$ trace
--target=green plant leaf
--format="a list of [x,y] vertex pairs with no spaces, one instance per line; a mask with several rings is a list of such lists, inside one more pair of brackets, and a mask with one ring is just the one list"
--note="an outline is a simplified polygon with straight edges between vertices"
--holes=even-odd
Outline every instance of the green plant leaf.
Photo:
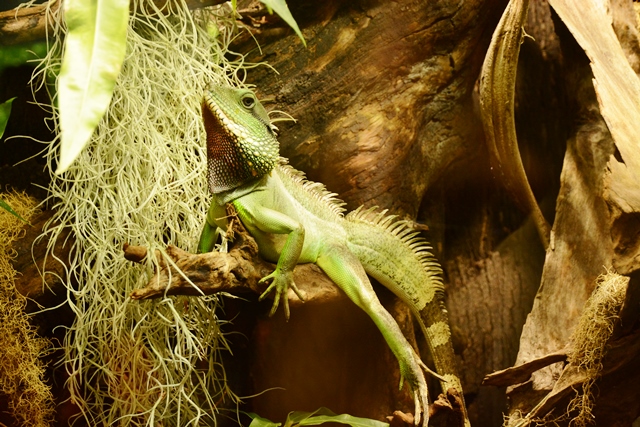
[[331,422],[349,425],[353,427],[389,427],[388,423],[383,422],[371,419],[356,417],[346,414],[337,415],[330,410],[323,407],[314,412],[308,412],[294,411],[289,414],[285,423],[284,427],[303,426],[311,426],[320,425],[324,423]]
[[0,199],[0,208],[2,208],[19,219],[20,220],[27,224],[32,225],[22,217],[14,210],[13,210],[9,204],[5,202],[1,197]]
[[304,46],[306,47],[306,42],[300,30],[287,5],[285,0],[261,0],[262,3],[266,5],[270,12],[273,10],[277,14],[293,29],[302,41]]
[[11,112],[11,107],[15,97],[6,101],[0,105],[0,138],[2,138]]
[[282,425],[281,423],[276,423],[269,420],[265,418],[263,418],[254,413],[245,413],[252,418],[252,422],[250,423],[249,427],[278,427]]
[[47,43],[43,40],[39,40],[29,43],[22,43],[18,45],[10,45],[0,46],[0,71],[9,67],[17,67],[46,56],[47,50]]
[[115,84],[125,55],[127,26],[129,17],[129,0],[67,0],[63,3],[65,19],[68,29],[59,80],[59,95],[61,143],[57,174],[63,173],[77,157],[87,143],[109,105]]

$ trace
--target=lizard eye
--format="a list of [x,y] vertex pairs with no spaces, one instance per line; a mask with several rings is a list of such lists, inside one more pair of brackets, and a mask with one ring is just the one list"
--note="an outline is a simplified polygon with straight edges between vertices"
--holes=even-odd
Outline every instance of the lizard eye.
[[248,109],[253,108],[256,102],[254,97],[250,95],[245,95],[241,100],[242,103],[244,107]]

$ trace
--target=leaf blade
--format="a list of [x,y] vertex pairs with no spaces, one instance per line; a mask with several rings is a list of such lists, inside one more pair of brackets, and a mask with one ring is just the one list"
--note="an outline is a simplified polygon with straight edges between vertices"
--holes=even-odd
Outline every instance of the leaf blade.
[[61,140],[59,164],[55,174],[64,173],[86,145],[110,103],[117,78],[125,56],[127,27],[129,16],[129,0],[68,0],[63,3],[68,30],[59,81],[59,95]]
[[295,411],[289,414],[286,421],[292,423],[289,425],[311,426],[320,425],[329,422],[344,424],[354,427],[389,427],[389,424],[381,421],[365,418],[357,417],[347,414],[343,414],[337,415],[329,409],[323,407],[311,413],[307,412]]
[[295,32],[299,37],[306,48],[306,42],[301,32],[286,3],[286,0],[259,0],[264,4],[265,4],[270,11],[272,10],[284,20]]
[[12,103],[16,98],[15,97],[6,101],[0,105],[0,137],[1,139],[6,128],[11,111]]
[[254,413],[247,413],[252,419],[251,423],[250,423],[249,427],[278,427],[282,425],[283,424],[279,423],[273,422]]
[[0,199],[0,208],[4,209],[8,212],[16,217],[23,222],[29,225],[32,225],[27,221],[20,215],[7,203],[1,198]]

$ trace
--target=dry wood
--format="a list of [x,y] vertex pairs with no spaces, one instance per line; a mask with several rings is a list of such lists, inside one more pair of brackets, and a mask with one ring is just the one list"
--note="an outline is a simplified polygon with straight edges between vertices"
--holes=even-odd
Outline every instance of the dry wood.
[[480,104],[486,140],[492,159],[492,163],[498,172],[499,179],[523,211],[531,214],[537,227],[539,236],[546,250],[549,245],[550,227],[540,209],[527,178],[519,151],[515,123],[515,97],[516,75],[520,47],[525,36],[524,28],[529,0],[512,0],[504,12],[503,16],[494,33],[482,70],[480,81]]
[[[267,283],[257,283],[275,268],[275,265],[262,260],[258,255],[258,248],[253,238],[247,233],[242,224],[236,221],[234,225],[234,240],[232,248],[228,253],[212,252],[201,254],[193,254],[171,245],[167,247],[163,254],[159,251],[155,252],[157,268],[153,276],[144,287],[136,290],[131,294],[131,298],[137,300],[158,298],[168,295],[209,295],[223,292],[234,295],[243,295],[249,292],[260,295],[267,287]],[[323,302],[338,297],[340,291],[322,271],[313,264],[298,265],[294,271],[294,279],[305,293],[306,297],[304,302],[314,303]],[[134,262],[141,262],[147,254],[146,248],[126,245],[124,249],[124,257]],[[295,307],[302,302],[291,289],[289,294],[290,306]]]
[[[594,0],[585,1],[580,8],[576,8],[573,2],[566,0],[549,0],[552,6],[569,29],[589,58],[594,77],[594,87],[598,97],[599,109],[610,131],[619,154],[618,158],[610,156],[608,167],[608,172],[605,178],[605,197],[612,211],[612,235],[615,253],[613,264],[620,274],[629,274],[640,268],[640,241],[637,237],[640,232],[640,101],[640,80],[630,64],[612,25],[612,16],[604,12],[602,5]],[[630,16],[634,14],[631,3],[618,2],[613,4],[614,14]],[[633,27],[634,32],[628,36],[627,43],[638,44],[638,29]]]
[[[524,417],[517,421],[513,421],[512,426],[525,426],[547,417],[560,419],[566,421],[571,415],[565,416],[566,410],[561,403],[574,396],[585,382],[592,379],[588,372],[575,365],[568,363],[563,369],[552,390]],[[602,376],[613,375],[618,371],[627,372],[630,363],[634,363],[640,355],[640,330],[636,330],[633,334],[624,337],[608,344],[608,352],[603,364]],[[558,358],[560,352],[555,355],[549,355],[550,358]],[[606,420],[597,425],[609,425]],[[635,419],[630,413],[630,420]],[[555,416],[550,415],[554,412]]]
[[[639,121],[637,94],[638,80],[628,63],[611,26],[611,19],[591,0],[579,8],[563,0],[552,0],[551,4],[581,46],[575,45],[569,34],[560,27],[558,32],[563,38],[564,71],[567,91],[575,97],[575,122],[579,124],[568,140],[550,249],[547,255],[541,287],[522,334],[515,374],[523,362],[539,363],[545,354],[564,348],[600,273],[613,265],[626,274],[633,273],[638,267],[638,247],[632,236],[636,236],[640,227],[637,205],[639,185],[636,147]],[[627,325],[618,332],[619,339],[609,343],[610,351],[605,358],[603,376],[598,382],[599,395],[594,412],[598,425],[629,425],[638,415],[638,405],[630,404],[625,395],[636,395],[637,389],[632,386],[638,375],[632,361],[637,357],[637,318],[628,311],[622,314]],[[557,363],[532,373],[531,380],[527,381],[526,372],[512,380],[524,382],[509,389],[511,426],[546,417],[555,418],[565,413],[570,399],[588,377],[575,366]],[[637,308],[638,295],[630,284],[627,302]],[[591,61],[590,67],[578,50],[582,47]],[[518,413],[529,413],[524,421],[517,421]],[[631,6],[618,2],[613,8]]]
[[297,168],[306,172],[312,180],[322,182],[346,201],[350,210],[362,204],[377,205],[415,218],[426,191],[459,161],[477,156],[480,143],[481,125],[474,112],[473,89],[489,38],[486,28],[498,19],[505,0],[477,0],[459,4],[447,1],[361,2],[334,0],[322,3],[300,0],[289,4],[307,38],[308,48],[304,48],[291,31],[267,38],[258,51],[252,39],[238,46],[236,50],[249,53],[248,61],[268,60],[273,69],[259,68],[249,74],[250,82],[256,84],[260,97],[273,99],[276,103],[267,107],[285,111],[297,119],[296,123],[279,123],[282,153]]
[[[514,364],[518,335],[533,301],[544,257],[532,231],[515,237],[517,226],[501,218],[517,215],[499,189],[483,181],[490,175],[474,98],[474,85],[490,37],[505,0],[373,2],[299,0],[289,4],[309,43],[306,50],[289,29],[268,30],[260,12],[247,11],[245,23],[260,26],[261,51],[249,39],[240,51],[254,51],[250,60],[267,60],[280,72],[279,76],[264,68],[251,71],[248,79],[280,109],[295,115],[298,124],[279,124],[283,152],[295,165],[345,198],[351,207],[377,204],[426,222],[446,272],[450,309],[466,389],[470,392],[470,412],[479,425],[499,425],[505,397],[501,389],[478,387],[485,373]],[[520,374],[508,382],[523,380],[536,367],[556,359],[536,360],[564,347],[597,275],[610,262],[625,273],[638,270],[638,206],[637,179],[629,165],[636,147],[611,157],[622,140],[614,133],[616,113],[602,122],[597,108],[605,98],[597,87],[599,95],[567,105],[552,103],[574,93],[593,93],[592,75],[585,75],[581,62],[563,47],[563,60],[541,63],[540,67],[567,65],[546,106],[554,114],[567,112],[568,120],[558,122],[571,137],[557,131],[554,137],[568,143],[551,249],[547,256],[542,285],[521,340]],[[284,383],[288,390],[255,398],[255,409],[265,416],[333,398],[334,410],[356,413],[375,406],[382,417],[413,403],[397,392],[398,377],[394,360],[373,325],[328,280],[326,290],[315,291],[326,278],[315,266],[298,266],[295,279],[307,294],[307,303],[297,305],[291,322],[259,315],[250,345],[251,363],[246,363],[255,391]],[[152,298],[170,293],[229,292],[239,295],[258,294],[263,289],[256,282],[274,266],[253,258],[248,249],[234,258],[210,254],[194,255],[170,247],[158,259],[159,268],[154,279],[133,295]],[[558,364],[533,372],[533,379],[511,389],[513,408],[528,411],[553,390],[537,414],[561,405],[559,397],[568,396],[566,384],[580,385],[579,376]],[[615,359],[613,350],[608,363],[623,364],[605,375],[599,385],[605,408],[617,408],[631,418],[637,405],[632,380],[640,378],[626,358]],[[628,356],[633,358],[639,297],[628,294],[627,329],[616,338],[631,337],[619,348],[629,347]],[[542,139],[517,123],[523,161],[535,189],[527,158],[527,140],[533,146]],[[410,334],[412,329],[406,312],[382,290],[380,298]],[[42,281],[36,268],[22,276],[36,292],[42,293]],[[531,98],[532,91],[516,95],[516,120],[519,106]],[[32,262],[29,242],[20,256],[25,268]],[[170,260],[189,274],[196,288],[166,262]],[[308,373],[303,381],[290,375],[291,366]],[[463,222],[451,221],[455,214],[474,210]],[[485,175],[469,173],[469,164],[486,169]],[[538,127],[539,112],[522,120]],[[611,411],[598,424],[620,418]],[[598,43],[599,32],[588,23],[592,38]],[[536,41],[542,43],[535,29],[527,28]],[[545,31],[554,34],[553,26],[544,21]],[[521,57],[533,54],[523,46]],[[328,298],[331,304],[310,304]],[[559,129],[547,126],[550,135]],[[582,83],[571,82],[579,74]]]
[[61,0],[53,0],[48,3],[36,5],[24,8],[19,8],[7,11],[0,12],[0,45],[10,45],[30,42],[45,38],[48,26],[47,17],[47,9],[57,10],[60,6]]
[[[600,111],[611,133],[628,173],[635,178],[637,188],[640,184],[640,103],[640,81],[628,62],[619,40],[616,35],[612,26],[612,19],[601,2],[594,0],[586,0],[581,3],[581,7],[577,8],[572,0],[548,0],[590,59],[594,78],[594,85],[598,98]],[[630,2],[625,4],[628,13],[633,13]],[[623,7],[623,2],[612,7]]]
[[488,386],[507,387],[505,386],[513,385],[527,381],[533,372],[557,362],[564,362],[567,358],[567,354],[566,350],[562,350],[529,361],[513,367],[491,373],[485,377],[482,384]]

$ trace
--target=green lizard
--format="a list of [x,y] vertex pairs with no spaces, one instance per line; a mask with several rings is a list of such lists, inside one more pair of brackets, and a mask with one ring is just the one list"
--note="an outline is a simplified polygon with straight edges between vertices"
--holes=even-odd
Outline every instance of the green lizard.
[[[410,307],[427,339],[443,389],[454,387],[462,397],[461,383],[455,369],[455,361],[447,315],[442,301],[443,291],[440,266],[431,254],[429,244],[403,221],[399,221],[383,212],[360,208],[344,216],[343,202],[339,200],[321,184],[306,180],[303,174],[288,165],[286,159],[279,157],[279,143],[267,113],[252,91],[216,86],[206,91],[202,109],[207,138],[209,186],[213,196],[198,248],[201,253],[213,250],[219,231],[227,228],[225,204],[234,206],[241,221],[257,242],[261,257],[277,264],[274,272],[263,278],[261,282],[273,280],[260,299],[275,291],[272,315],[282,299],[286,318],[289,319],[288,292],[289,287],[304,300],[293,279],[293,269],[297,263],[315,263],[344,291],[351,300],[368,314],[379,329],[399,363],[402,376],[400,386],[407,380],[412,390],[415,403],[415,422],[419,425],[423,413],[425,426],[428,421],[428,399],[427,386],[422,368],[427,369],[392,317],[380,303],[367,276],[369,274],[392,291]],[[465,425],[469,425],[466,409],[463,405]]]

